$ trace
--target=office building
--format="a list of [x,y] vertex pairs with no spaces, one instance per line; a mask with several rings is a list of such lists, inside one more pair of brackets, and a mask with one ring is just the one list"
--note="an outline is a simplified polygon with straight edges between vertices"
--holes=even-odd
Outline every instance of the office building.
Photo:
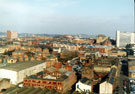
[[16,39],[18,37],[18,33],[17,32],[8,30],[7,33],[7,38],[12,39]]
[[135,42],[135,33],[131,32],[120,32],[118,29],[116,32],[116,47],[123,48],[125,48],[127,44],[134,44]]

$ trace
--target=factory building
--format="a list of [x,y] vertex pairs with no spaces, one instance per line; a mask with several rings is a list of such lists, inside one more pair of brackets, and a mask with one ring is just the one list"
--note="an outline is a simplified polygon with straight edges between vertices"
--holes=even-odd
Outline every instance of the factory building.
[[12,84],[17,84],[23,81],[24,78],[28,76],[32,75],[44,70],[46,68],[46,64],[45,61],[26,61],[28,62],[24,61],[26,62],[20,62],[12,64],[7,64],[0,67],[0,78],[6,78],[10,79]]

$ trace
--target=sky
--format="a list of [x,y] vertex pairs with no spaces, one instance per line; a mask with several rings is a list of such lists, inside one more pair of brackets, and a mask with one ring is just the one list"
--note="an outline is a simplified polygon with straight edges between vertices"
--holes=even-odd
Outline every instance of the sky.
[[0,0],[0,31],[2,32],[6,32],[7,30],[11,30],[16,31],[19,33],[31,33],[36,34],[34,33],[45,34],[86,34],[91,35],[104,34],[108,36],[115,36],[117,30],[129,32],[133,32],[134,30],[134,0]]

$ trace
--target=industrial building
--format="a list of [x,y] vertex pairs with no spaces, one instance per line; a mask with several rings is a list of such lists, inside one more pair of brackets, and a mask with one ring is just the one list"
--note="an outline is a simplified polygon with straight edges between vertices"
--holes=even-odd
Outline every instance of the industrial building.
[[12,64],[1,65],[0,68],[0,78],[6,78],[10,79],[12,84],[17,84],[23,81],[24,78],[28,76],[32,75],[44,70],[46,68],[46,64],[45,61],[26,61],[28,62],[24,61],[26,62],[20,62]]
[[14,88],[10,88],[4,92],[1,93],[4,94],[55,94],[58,93],[54,90],[43,89],[39,88],[29,87],[12,87]]
[[24,86],[37,87],[47,88],[48,89],[53,90],[53,89],[59,92],[65,92],[69,90],[71,90],[71,89],[73,85],[77,80],[75,73],[75,72],[72,71],[65,68],[59,66],[60,64],[61,63],[57,63],[57,66],[53,67],[50,67],[46,69],[45,70],[40,72],[35,75],[33,75],[29,76],[24,79],[23,84]]

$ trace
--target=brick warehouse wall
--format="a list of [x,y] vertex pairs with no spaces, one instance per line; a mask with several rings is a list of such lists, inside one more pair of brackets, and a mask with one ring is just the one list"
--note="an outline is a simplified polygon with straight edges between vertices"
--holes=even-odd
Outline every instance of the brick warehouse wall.
[[74,72],[70,75],[69,75],[67,79],[60,80],[44,79],[46,80],[42,79],[33,79],[27,78],[29,79],[25,78],[23,82],[24,86],[39,87],[51,89],[55,89],[57,91],[62,92],[66,92],[66,91],[71,89],[72,85],[77,81],[75,73]]

